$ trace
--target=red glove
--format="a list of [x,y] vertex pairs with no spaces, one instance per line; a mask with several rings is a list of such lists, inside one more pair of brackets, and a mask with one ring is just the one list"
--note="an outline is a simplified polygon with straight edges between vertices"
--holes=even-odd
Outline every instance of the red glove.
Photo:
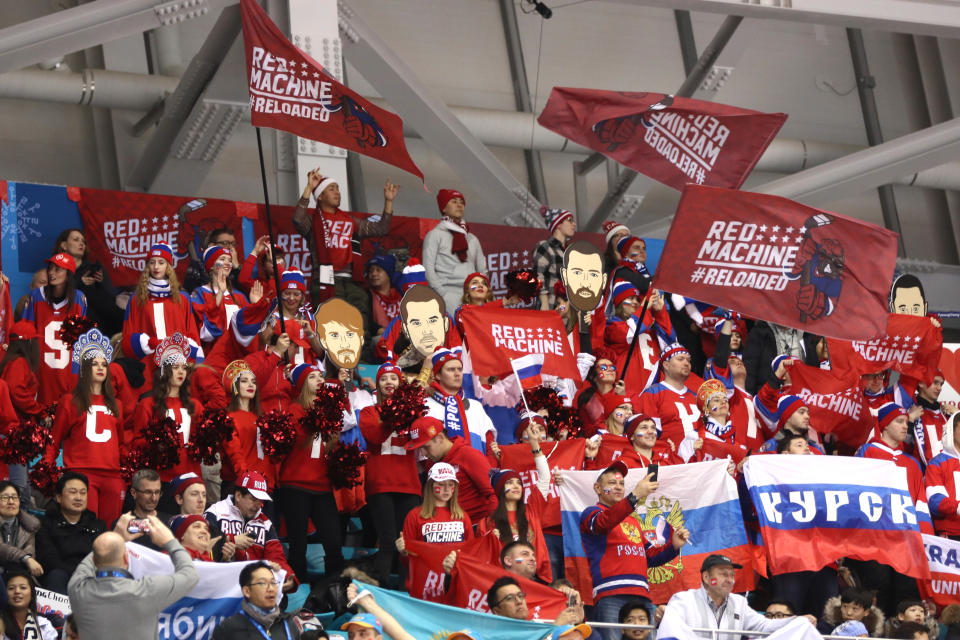
[[363,137],[363,132],[364,126],[356,116],[345,116],[343,124],[346,132],[353,137],[359,139]]
[[797,306],[800,311],[807,314],[812,319],[816,319],[822,317],[826,308],[826,297],[824,293],[811,284],[801,286],[797,296]]
[[636,131],[636,125],[631,116],[604,121],[601,127],[597,132],[601,142],[607,143],[620,144],[625,143],[632,139]]
[[806,263],[813,259],[817,252],[817,242],[808,236],[804,238],[799,250],[795,263],[797,265],[801,265]]

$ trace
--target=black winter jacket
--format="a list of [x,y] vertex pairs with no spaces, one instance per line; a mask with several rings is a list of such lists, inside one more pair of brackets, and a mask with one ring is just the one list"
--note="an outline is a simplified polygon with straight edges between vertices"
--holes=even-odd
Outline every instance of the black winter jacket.
[[76,524],[72,524],[65,519],[57,504],[52,504],[40,521],[40,528],[36,536],[36,551],[37,561],[44,567],[45,573],[58,568],[72,574],[82,559],[92,551],[92,545],[95,538],[106,531],[106,526],[91,510],[85,510]]

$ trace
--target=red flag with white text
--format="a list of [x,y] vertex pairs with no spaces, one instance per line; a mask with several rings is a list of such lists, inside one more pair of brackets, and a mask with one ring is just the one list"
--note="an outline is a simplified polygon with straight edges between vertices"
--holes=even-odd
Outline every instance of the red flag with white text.
[[[581,437],[567,440],[550,442],[544,440],[540,445],[552,473],[558,470],[580,470],[583,464],[586,440]],[[524,501],[527,502],[531,491],[536,491],[538,476],[533,455],[528,444],[502,445],[500,463],[502,469],[513,469],[519,473],[524,487]],[[550,486],[542,519],[542,526],[547,527],[560,526],[560,508],[559,495],[556,484],[551,476]]]
[[832,369],[857,376],[883,371],[890,368],[921,381],[932,381],[940,361],[943,342],[942,328],[934,326],[929,317],[900,314],[888,314],[885,334],[876,338],[864,341],[828,340],[828,348]]
[[514,574],[510,574],[498,564],[480,562],[474,557],[460,554],[452,571],[450,587],[447,596],[447,604],[458,607],[486,613],[490,613],[486,596],[490,587],[498,578],[508,575],[516,579],[526,596],[530,619],[554,620],[566,607],[567,595],[550,587]]
[[897,253],[897,234],[854,218],[813,208],[776,196],[693,185],[686,186],[663,249],[652,286],[753,317],[817,334],[845,340],[868,340],[883,334],[887,323],[887,299]]
[[558,314],[552,311],[545,311],[463,306],[460,316],[475,374],[481,377],[506,377],[514,372],[510,360],[532,354],[544,354],[544,359],[541,374],[579,380],[579,374],[562,319]]
[[413,597],[434,602],[446,603],[448,596],[446,585],[446,575],[443,568],[443,561],[451,551],[458,551],[461,556],[469,556],[485,563],[499,563],[500,543],[491,535],[483,535],[465,542],[445,543],[431,543],[417,540],[405,541],[409,564],[407,584],[409,594]]
[[680,191],[687,182],[735,189],[740,187],[787,118],[783,113],[764,113],[721,104],[657,93],[611,91],[554,87],[547,104],[538,120],[541,125],[571,140],[603,154],[640,173]]
[[806,403],[810,412],[810,425],[819,434],[834,433],[839,441],[850,447],[856,448],[868,441],[876,424],[876,418],[871,414],[869,405],[860,387],[856,376],[843,378],[836,376],[834,371],[826,370],[796,362],[789,369],[790,385],[788,389],[790,393],[800,396]]
[[339,82],[325,71],[322,65],[292,44],[272,21],[255,0],[241,0],[242,19],[252,124],[286,131],[302,137],[337,146],[388,163],[423,179],[423,174],[411,159],[405,146],[402,121],[400,117],[373,104]]

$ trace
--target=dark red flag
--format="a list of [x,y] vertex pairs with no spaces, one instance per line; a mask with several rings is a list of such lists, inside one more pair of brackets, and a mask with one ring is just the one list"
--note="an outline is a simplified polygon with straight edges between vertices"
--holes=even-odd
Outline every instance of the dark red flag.
[[463,306],[460,316],[475,375],[482,377],[505,377],[514,373],[509,360],[532,354],[545,354],[541,374],[552,375],[562,378],[579,379],[578,368],[561,318],[556,312],[469,306]]
[[553,620],[566,608],[567,596],[563,593],[550,587],[508,572],[498,564],[480,562],[474,557],[460,554],[452,571],[450,587],[447,597],[447,604],[458,607],[486,613],[490,613],[486,596],[490,587],[498,578],[509,575],[516,580],[525,594],[531,620],[545,619]]
[[810,419],[811,427],[820,434],[833,433],[840,442],[855,450],[871,438],[871,433],[877,422],[870,409],[856,376],[837,377],[836,372],[822,369],[797,362],[789,368],[790,386],[786,388],[792,393],[804,399],[810,411]]
[[783,113],[768,114],[721,104],[657,93],[612,91],[555,87],[538,122],[543,126],[582,145],[599,152],[642,174],[679,190],[687,183],[733,188],[740,187],[787,118]]
[[423,174],[408,155],[403,136],[403,124],[400,117],[374,105],[327,74],[321,65],[290,42],[270,19],[255,0],[241,0],[242,23],[246,56],[252,124],[286,131],[302,137],[330,144],[371,157],[409,172],[423,179]]
[[934,326],[929,317],[898,314],[889,314],[885,333],[877,338],[864,341],[828,340],[828,349],[832,368],[841,375],[846,374],[858,377],[863,374],[879,372],[891,368],[917,380],[931,382],[938,368],[943,344],[942,329]]
[[405,542],[409,563],[409,571],[407,585],[409,594],[416,598],[435,602],[446,603],[449,596],[446,588],[443,561],[451,551],[457,551],[463,557],[471,557],[483,563],[499,563],[500,543],[493,535],[483,535],[465,542],[447,543],[431,543],[413,540]]
[[897,249],[897,235],[889,230],[852,218],[802,205],[782,197],[693,185],[686,186],[653,279],[655,287],[760,319],[843,340],[872,339],[886,331],[888,293],[894,269]]

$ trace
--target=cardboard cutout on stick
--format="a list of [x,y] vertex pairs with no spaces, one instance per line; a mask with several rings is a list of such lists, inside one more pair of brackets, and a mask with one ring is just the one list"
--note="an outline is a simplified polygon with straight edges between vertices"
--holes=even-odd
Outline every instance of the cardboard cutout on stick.
[[428,286],[418,284],[409,288],[401,299],[400,310],[403,331],[416,351],[424,358],[432,356],[436,348],[444,345],[449,323],[443,298]]
[[359,364],[361,351],[364,342],[363,321],[360,311],[342,299],[333,298],[321,304],[315,315],[319,341],[332,363],[340,368],[353,369]]
[[565,250],[561,275],[570,305],[587,315],[598,307],[602,300],[607,280],[607,276],[603,268],[603,257],[599,249],[591,243],[584,241],[575,241]]
[[919,316],[926,316],[928,311],[928,305],[922,283],[916,275],[904,273],[897,277],[892,284],[889,298],[890,302],[890,313]]

